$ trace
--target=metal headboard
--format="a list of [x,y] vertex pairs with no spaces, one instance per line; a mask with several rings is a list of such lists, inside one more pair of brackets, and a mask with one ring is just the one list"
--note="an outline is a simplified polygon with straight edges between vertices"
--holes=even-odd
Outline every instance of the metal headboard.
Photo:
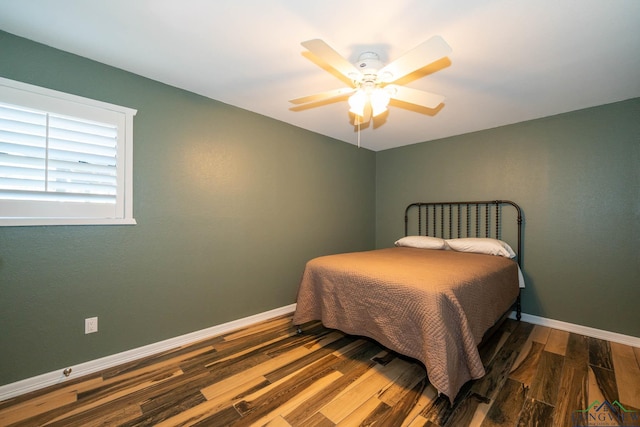
[[[494,200],[492,201],[436,202],[418,202],[408,205],[405,211],[405,236],[409,235],[410,229],[409,218],[418,218],[411,223],[413,234],[446,238],[477,237],[489,237],[503,240],[503,231],[505,212],[502,211],[504,207],[515,209],[515,227],[517,234],[515,248],[517,255],[517,262],[521,267],[522,261],[522,210],[516,203],[506,200]],[[509,226],[507,232],[513,233],[513,229]]]

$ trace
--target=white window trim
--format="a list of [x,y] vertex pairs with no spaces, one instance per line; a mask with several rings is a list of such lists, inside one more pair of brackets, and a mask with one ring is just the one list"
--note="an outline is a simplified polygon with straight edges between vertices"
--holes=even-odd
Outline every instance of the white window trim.
[[0,204],[0,226],[27,226],[50,225],[131,225],[136,224],[133,214],[133,118],[136,114],[137,110],[104,102],[82,97],[32,85],[0,77],[0,91],[7,93],[22,91],[31,96],[38,95],[42,97],[43,104],[47,102],[46,97],[52,98],[51,101],[57,102],[61,101],[76,103],[87,106],[111,111],[123,114],[125,123],[123,139],[119,139],[118,144],[124,144],[124,157],[122,161],[125,171],[123,203],[123,216],[119,218],[30,218],[2,217],[1,200]]

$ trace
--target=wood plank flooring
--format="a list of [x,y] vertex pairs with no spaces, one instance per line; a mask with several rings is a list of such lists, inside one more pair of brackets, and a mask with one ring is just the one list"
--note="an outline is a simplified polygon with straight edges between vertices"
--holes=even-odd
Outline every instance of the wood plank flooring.
[[[288,315],[233,332],[15,398],[0,403],[0,426],[192,426],[386,426],[531,426],[640,425],[640,349],[508,319],[480,350],[487,373],[483,378],[467,383],[452,405],[433,388],[422,364],[398,355],[370,340],[327,329],[316,321],[303,326],[304,333],[297,336]],[[615,410],[599,405],[608,401]],[[603,421],[595,417],[607,415],[610,419]],[[596,399],[599,403],[586,411]]]

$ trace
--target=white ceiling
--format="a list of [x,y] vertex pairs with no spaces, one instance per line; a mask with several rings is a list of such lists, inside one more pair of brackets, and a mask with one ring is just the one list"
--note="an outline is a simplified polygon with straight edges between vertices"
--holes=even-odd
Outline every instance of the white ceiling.
[[322,0],[1,0],[0,5],[0,29],[33,40],[356,145],[357,129],[353,126],[346,99],[312,108],[292,110],[289,99],[347,86],[345,82],[308,57],[299,42],[321,38],[353,63],[363,51],[375,51],[387,63],[434,35],[441,35],[454,50],[436,73],[428,66],[403,81],[407,86],[444,95],[446,100],[437,111],[405,109],[395,105],[379,120],[362,129],[360,139],[362,146],[376,151],[494,127],[640,96],[640,1],[636,0]]

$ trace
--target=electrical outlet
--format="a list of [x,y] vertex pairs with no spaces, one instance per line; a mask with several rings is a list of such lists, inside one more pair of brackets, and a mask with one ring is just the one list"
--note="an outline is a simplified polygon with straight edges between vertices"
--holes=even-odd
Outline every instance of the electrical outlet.
[[91,318],[86,318],[85,321],[85,334],[93,333],[98,331],[98,317],[93,317]]

